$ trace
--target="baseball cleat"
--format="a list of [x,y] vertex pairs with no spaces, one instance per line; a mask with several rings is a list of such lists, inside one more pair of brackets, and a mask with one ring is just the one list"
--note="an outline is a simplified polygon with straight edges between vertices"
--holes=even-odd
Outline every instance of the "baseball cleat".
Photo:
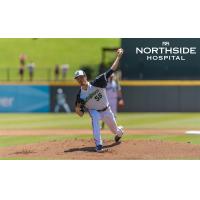
[[120,140],[122,136],[124,133],[123,127],[121,126],[117,127],[121,130],[121,134],[120,135],[116,135],[115,137],[115,141],[116,143],[120,142]]
[[108,151],[108,149],[104,149],[102,145],[97,145],[95,149],[97,151],[95,152],[102,153]]
[[115,142],[120,142],[121,136],[120,138],[117,134],[115,137]]

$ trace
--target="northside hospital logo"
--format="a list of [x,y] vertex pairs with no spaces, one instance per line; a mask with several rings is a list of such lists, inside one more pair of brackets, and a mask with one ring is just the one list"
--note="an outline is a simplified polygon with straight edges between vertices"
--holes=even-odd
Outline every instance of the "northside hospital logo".
[[136,54],[139,55],[146,55],[146,60],[149,61],[186,61],[186,55],[196,55],[197,53],[197,47],[176,47],[178,46],[172,47],[170,46],[170,42],[166,41],[163,41],[160,47],[136,47]]

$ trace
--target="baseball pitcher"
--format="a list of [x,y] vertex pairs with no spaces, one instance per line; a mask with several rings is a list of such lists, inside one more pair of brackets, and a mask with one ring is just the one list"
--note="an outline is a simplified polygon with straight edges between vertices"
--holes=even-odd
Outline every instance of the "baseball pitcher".
[[88,82],[87,77],[84,71],[80,70],[76,71],[74,77],[80,86],[81,87],[77,95],[75,106],[75,112],[81,117],[83,116],[86,109],[87,109],[92,120],[93,134],[96,146],[96,152],[104,152],[100,130],[100,126],[99,121],[101,120],[105,122],[110,129],[115,135],[115,142],[119,142],[124,132],[122,127],[117,125],[116,120],[112,111],[109,104],[106,93],[106,88],[108,79],[116,70],[118,68],[119,62],[123,54],[123,49],[117,49],[117,56],[113,64],[110,69],[106,72],[98,76],[94,81]]

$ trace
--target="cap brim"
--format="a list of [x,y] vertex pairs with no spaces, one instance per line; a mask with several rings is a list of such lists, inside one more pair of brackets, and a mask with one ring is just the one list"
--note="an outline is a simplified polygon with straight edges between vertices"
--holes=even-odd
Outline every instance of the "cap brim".
[[73,78],[75,79],[81,76],[86,76],[84,75],[79,75]]

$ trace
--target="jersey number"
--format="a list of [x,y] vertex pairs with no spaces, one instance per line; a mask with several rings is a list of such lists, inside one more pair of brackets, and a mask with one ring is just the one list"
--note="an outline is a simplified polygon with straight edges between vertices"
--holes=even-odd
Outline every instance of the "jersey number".
[[98,93],[95,97],[96,101],[98,101],[102,98],[102,94],[100,93]]

